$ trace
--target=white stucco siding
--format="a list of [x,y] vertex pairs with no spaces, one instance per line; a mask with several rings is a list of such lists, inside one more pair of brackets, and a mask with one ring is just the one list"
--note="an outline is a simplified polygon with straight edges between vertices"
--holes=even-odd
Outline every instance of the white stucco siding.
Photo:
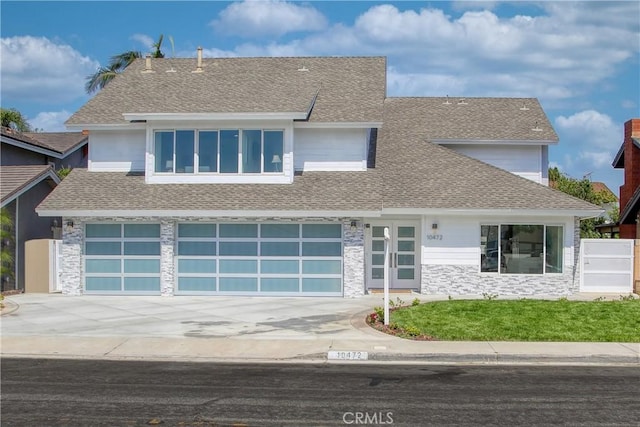
[[[466,265],[480,267],[480,226],[495,224],[531,224],[558,225],[563,226],[564,238],[563,265],[565,269],[574,265],[574,223],[572,217],[508,217],[504,216],[476,217],[451,216],[445,218],[429,216],[424,216],[422,222],[422,265]],[[437,224],[437,229],[433,229],[433,224]]]
[[324,129],[295,129],[294,142],[294,166],[296,170],[313,171],[357,171],[366,170],[367,162],[367,129]]
[[480,145],[458,144],[445,145],[449,148],[471,157],[505,170],[538,183],[547,184],[548,180],[545,181],[548,164],[544,159],[542,146],[536,145]]
[[145,171],[145,130],[130,130],[122,131],[110,130],[108,131],[91,131],[89,137],[89,153],[88,170],[95,171],[113,172],[120,171]]

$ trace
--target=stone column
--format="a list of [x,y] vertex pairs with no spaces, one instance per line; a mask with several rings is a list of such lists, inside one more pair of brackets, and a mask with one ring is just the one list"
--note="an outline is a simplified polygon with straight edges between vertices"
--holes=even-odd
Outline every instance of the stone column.
[[[64,217],[62,220],[62,256],[61,269],[62,291],[63,295],[83,295],[83,265],[82,260],[84,237],[84,223],[78,218]],[[73,223],[73,226],[67,226],[68,223]]]
[[176,226],[176,222],[172,220],[162,220],[160,228],[161,258],[161,274],[160,278],[161,286],[161,296],[173,296],[176,278],[175,273],[174,250],[175,246]]
[[344,298],[351,298],[364,295],[365,291],[365,266],[364,243],[364,226],[362,220],[356,221],[356,228],[352,232],[351,225],[351,219],[343,220],[343,244],[344,252],[343,256],[344,272]]

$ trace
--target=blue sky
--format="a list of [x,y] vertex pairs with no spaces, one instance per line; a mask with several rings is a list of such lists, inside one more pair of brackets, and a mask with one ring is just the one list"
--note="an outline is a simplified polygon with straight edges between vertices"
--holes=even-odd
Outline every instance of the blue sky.
[[[96,2],[1,1],[0,91],[2,107],[18,108],[35,127],[48,131],[64,130],[64,120],[90,98],[84,91],[85,77],[107,62],[111,55],[128,50],[150,51],[153,40],[164,33],[163,50],[167,56],[195,57],[196,47],[202,46],[207,56],[387,55],[389,96],[500,96],[535,97],[540,100],[560,138],[560,145],[550,148],[550,163],[577,179],[589,173],[594,181],[603,181],[616,193],[623,180],[621,171],[612,169],[611,162],[623,139],[623,122],[640,116],[640,3],[636,1],[616,2],[497,2],[493,1],[429,2],[289,2],[272,0],[246,2],[126,1]],[[168,36],[175,40],[172,48]]]

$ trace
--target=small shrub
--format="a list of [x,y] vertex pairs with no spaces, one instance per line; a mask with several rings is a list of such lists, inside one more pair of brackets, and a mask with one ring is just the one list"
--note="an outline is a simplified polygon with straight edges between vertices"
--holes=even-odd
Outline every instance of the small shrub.
[[484,292],[483,294],[482,292],[483,299],[488,300],[495,300],[498,296],[498,294],[493,294],[488,292]]
[[379,306],[375,306],[377,307],[374,307],[374,311],[377,316],[377,320],[383,322],[384,322],[384,308]]
[[568,302],[568,298],[565,296],[562,297],[557,300],[563,302]]
[[636,299],[633,294],[629,294],[625,296],[621,295],[620,295],[619,299],[621,300],[619,301],[632,301]]
[[603,296],[601,296],[596,298],[592,301],[597,302],[602,302],[606,300],[607,299]]
[[415,326],[411,325],[403,329],[404,334],[405,334],[411,337],[415,337],[421,335],[421,333],[420,329]]
[[416,297],[412,302],[412,304],[411,305],[415,307],[416,306],[420,305],[420,299]]
[[390,329],[394,330],[398,330],[399,328],[398,324],[394,322],[390,322],[389,327]]

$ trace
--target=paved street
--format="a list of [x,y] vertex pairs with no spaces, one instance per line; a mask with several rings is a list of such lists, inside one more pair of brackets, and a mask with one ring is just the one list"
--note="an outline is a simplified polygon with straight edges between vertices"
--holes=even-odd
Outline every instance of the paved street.
[[160,421],[162,425],[201,426],[245,425],[250,426],[335,426],[353,424],[417,426],[430,425],[493,425],[504,426],[553,424],[627,426],[636,425],[640,416],[639,386],[640,372],[636,367],[500,366],[455,366],[296,364],[232,364],[72,360],[54,359],[6,359],[2,359],[2,426],[62,425],[121,426],[149,425]]

